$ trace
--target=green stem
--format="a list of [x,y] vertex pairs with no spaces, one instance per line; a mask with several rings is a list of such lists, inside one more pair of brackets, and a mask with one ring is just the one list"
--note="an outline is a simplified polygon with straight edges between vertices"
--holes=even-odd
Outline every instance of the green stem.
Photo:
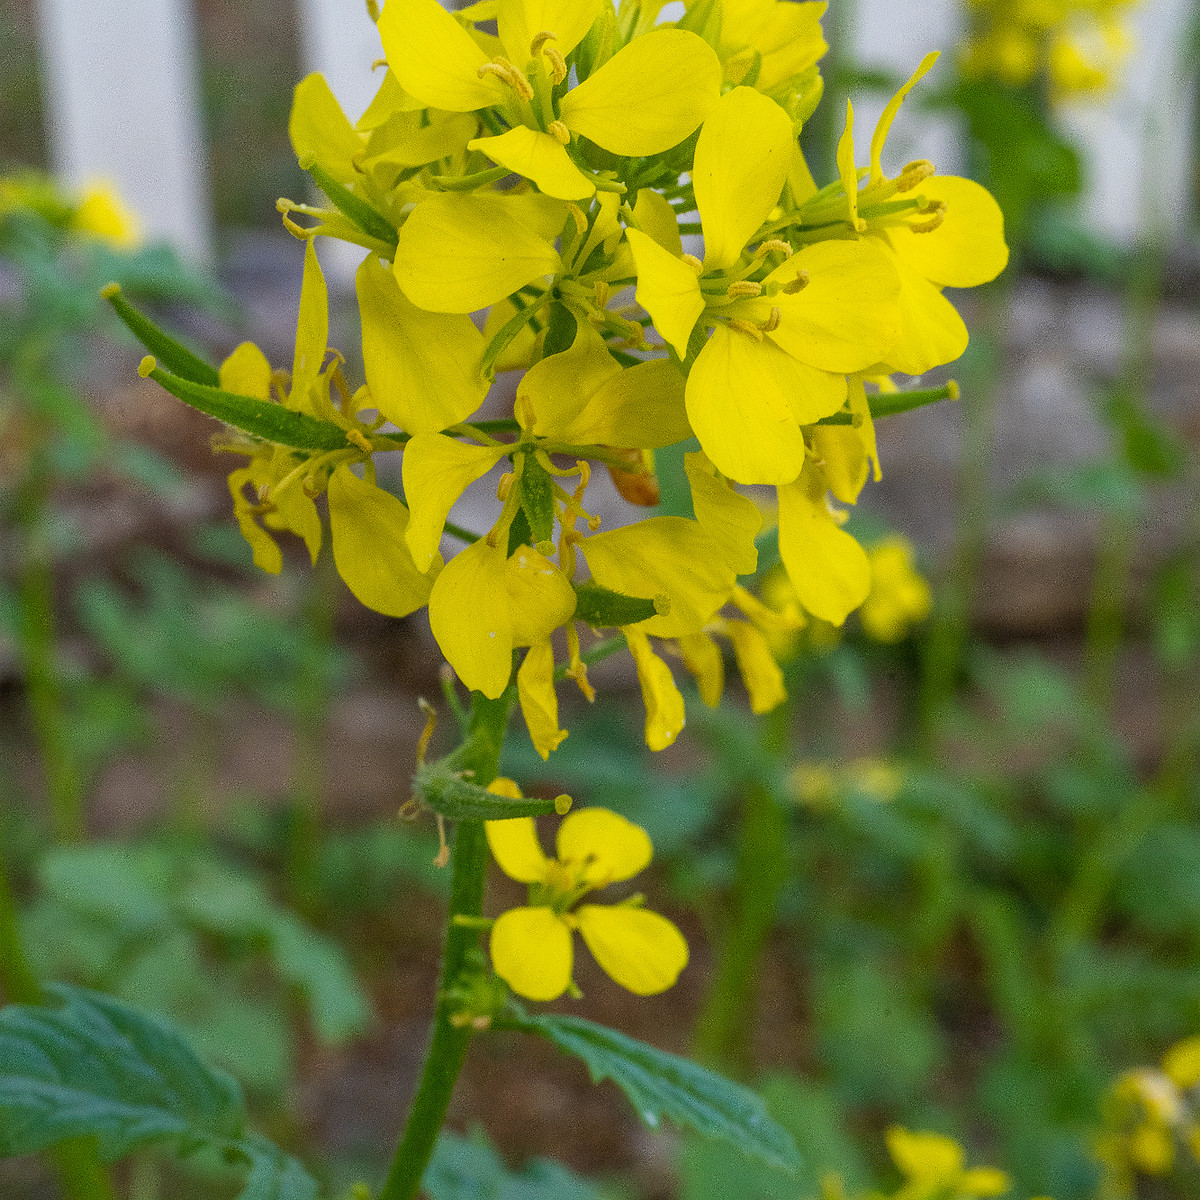
[[[770,790],[757,781],[747,785],[742,804],[732,911],[719,945],[715,973],[698,1021],[695,1048],[700,1059],[744,1074],[750,1065],[749,1033],[758,964],[774,924],[778,899],[787,875],[786,836],[786,813]],[[784,754],[791,706],[788,702],[772,712],[766,727],[767,749],[775,755]]]
[[[451,1021],[451,1004],[446,994],[479,943],[479,930],[468,923],[455,923],[455,917],[480,918],[488,850],[482,821],[460,821],[455,828],[452,855],[453,872],[450,909],[447,917],[433,1033],[406,1126],[378,1200],[416,1200],[473,1033],[470,1027],[456,1027]],[[484,787],[496,777],[512,700],[508,693],[493,702],[474,692],[468,736],[454,756],[459,769],[472,771],[471,781]]]
[[69,746],[60,682],[55,661],[55,623],[53,597],[53,578],[49,554],[43,540],[49,483],[45,470],[35,462],[31,467],[30,476],[17,496],[15,518],[24,535],[24,558],[18,583],[18,640],[23,661],[29,705],[44,772],[52,829],[56,839],[63,842],[79,841],[86,835],[82,780]]

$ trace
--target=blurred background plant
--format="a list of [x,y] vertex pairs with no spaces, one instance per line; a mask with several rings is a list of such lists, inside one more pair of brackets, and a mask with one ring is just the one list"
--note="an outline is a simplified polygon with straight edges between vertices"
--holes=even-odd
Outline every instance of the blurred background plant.
[[[1130,4],[963,3],[961,48],[909,102],[965,127],[968,168],[1004,205],[1015,266],[982,296],[971,317],[972,348],[958,367],[962,443],[905,516],[907,538],[857,512],[852,529],[872,549],[873,595],[844,632],[815,622],[769,634],[791,646],[782,680],[789,698],[755,721],[774,681],[753,675],[745,705],[709,710],[689,695],[689,734],[662,757],[646,753],[628,709],[612,704],[572,716],[570,741],[548,764],[513,739],[504,769],[530,792],[606,805],[647,828],[697,960],[677,993],[621,1020],[752,1081],[804,1153],[799,1181],[689,1136],[656,1158],[621,1112],[553,1063],[496,1051],[464,1083],[488,1129],[444,1140],[426,1184],[432,1199],[681,1196],[684,1200],[932,1196],[1189,1197],[1197,1194],[1195,1033],[1200,1027],[1200,578],[1195,232],[1164,206],[1166,173],[1199,75],[1200,9],[1188,14],[1192,54],[1177,75],[1157,77],[1137,178],[1139,230],[1127,245],[1101,236],[1080,216],[1090,165],[1065,114],[1100,102],[1139,61]],[[29,976],[78,982],[173,1017],[204,1055],[235,1073],[283,1143],[326,1152],[332,1188],[357,1179],[403,1106],[428,1012],[415,1000],[445,890],[432,830],[396,822],[416,734],[415,695],[437,693],[424,629],[346,613],[329,565],[264,586],[199,458],[153,426],[131,437],[108,402],[133,360],[97,297],[105,282],[181,321],[192,337],[227,348],[247,325],[263,343],[290,324],[299,257],[264,235],[276,195],[303,191],[284,128],[301,53],[292,4],[199,4],[200,88],[224,272],[245,307],[159,246],[143,246],[111,191],[74,195],[21,170],[0,179],[0,439],[3,854],[20,910],[20,946]],[[1064,305],[1117,296],[1121,319],[1061,353],[1086,390],[1103,437],[1069,462],[1025,453],[1043,428],[1031,420],[1014,469],[997,484],[998,424],[1051,287]],[[987,625],[999,526],[1049,509],[1074,521],[1031,570],[1054,573],[1081,540],[1096,548],[1071,609],[1056,621]],[[1,11],[0,162],[45,166],[31,7]],[[833,0],[826,15],[825,100],[803,133],[810,157],[832,165],[847,96],[888,92],[901,81],[856,61],[854,4]],[[167,519],[146,536],[100,541],[80,516],[114,492]],[[178,1181],[150,1158],[133,1168],[139,1200],[162,1187],[221,1187]],[[681,457],[660,454],[661,513],[680,513]],[[767,533],[754,588],[777,611],[786,609]],[[928,538],[921,517],[940,507],[955,514],[948,547]],[[1122,345],[1111,371],[1082,360],[1098,338]],[[21,1200],[45,1194],[34,1172],[0,1179]],[[265,772],[229,770],[231,746],[271,763]],[[1181,344],[1183,386],[1165,378],[1165,351]],[[510,1168],[549,1146],[580,1173],[541,1160]],[[11,946],[0,985],[18,999]],[[288,1093],[302,1096],[299,1120],[284,1115]]]

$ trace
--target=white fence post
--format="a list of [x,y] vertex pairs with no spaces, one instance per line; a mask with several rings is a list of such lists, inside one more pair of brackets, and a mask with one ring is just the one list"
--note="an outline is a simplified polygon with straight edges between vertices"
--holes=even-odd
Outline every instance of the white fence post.
[[46,79],[45,97],[52,160],[58,176],[71,187],[103,178],[113,184],[127,205],[138,215],[148,238],[166,240],[184,256],[204,264],[211,261],[212,249],[205,146],[197,104],[195,43],[188,0],[39,0],[39,24]]

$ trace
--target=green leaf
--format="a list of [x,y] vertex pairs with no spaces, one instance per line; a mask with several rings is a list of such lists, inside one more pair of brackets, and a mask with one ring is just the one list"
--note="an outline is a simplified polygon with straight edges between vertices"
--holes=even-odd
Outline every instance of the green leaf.
[[618,627],[637,623],[655,616],[658,610],[654,601],[650,599],[630,597],[593,583],[583,583],[575,586],[577,605],[574,617],[593,628]]
[[346,431],[334,423],[321,420],[273,402],[227,392],[216,387],[204,385],[167,372],[158,367],[153,357],[147,356],[139,367],[141,376],[152,378],[172,395],[200,411],[248,434],[266,441],[302,450],[327,451],[349,448]]
[[118,283],[110,283],[100,291],[120,318],[148,351],[163,361],[171,372],[184,379],[198,384],[216,387],[219,382],[219,374],[216,368],[202,359],[163,330],[126,300]]
[[727,1141],[749,1155],[786,1169],[799,1167],[799,1158],[792,1136],[770,1117],[762,1099],[753,1092],[679,1056],[664,1052],[619,1032],[581,1018],[555,1015],[532,1016],[510,1001],[510,1015],[502,1024],[546,1037],[562,1051],[584,1060],[594,1083],[609,1078],[623,1090],[645,1123],[656,1128],[664,1116],[709,1137]]
[[69,1138],[95,1138],[100,1158],[109,1163],[150,1144],[168,1143],[184,1154],[207,1146],[230,1160],[248,1163],[252,1173],[241,1200],[316,1200],[316,1186],[301,1165],[261,1138],[246,1131],[244,1102],[236,1080],[203,1064],[176,1029],[110,997],[57,984],[50,993],[63,1004],[57,1008],[12,1005],[0,1011],[0,1158],[35,1153]]
[[422,1181],[423,1190],[431,1200],[598,1200],[598,1193],[591,1185],[558,1163],[542,1159],[533,1160],[519,1173],[508,1170],[493,1148],[485,1140],[442,1133]]

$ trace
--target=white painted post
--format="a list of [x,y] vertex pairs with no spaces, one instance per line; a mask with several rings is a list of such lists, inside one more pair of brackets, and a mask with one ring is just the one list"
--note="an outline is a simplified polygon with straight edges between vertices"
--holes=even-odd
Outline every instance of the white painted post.
[[[297,0],[299,10],[302,59],[305,74],[316,71],[323,75],[351,122],[356,122],[369,105],[381,81],[383,68],[373,72],[371,65],[382,57],[382,48],[376,28],[368,13],[365,0]],[[322,264],[331,286],[344,292],[352,289],[354,273],[364,256],[364,251],[350,244],[322,238],[317,243]]]
[[45,69],[48,130],[54,170],[67,186],[76,187],[97,180],[108,180],[141,221],[147,237],[167,241],[189,260],[211,262],[212,249],[205,148],[197,104],[195,43],[188,0],[38,0],[40,35]]

